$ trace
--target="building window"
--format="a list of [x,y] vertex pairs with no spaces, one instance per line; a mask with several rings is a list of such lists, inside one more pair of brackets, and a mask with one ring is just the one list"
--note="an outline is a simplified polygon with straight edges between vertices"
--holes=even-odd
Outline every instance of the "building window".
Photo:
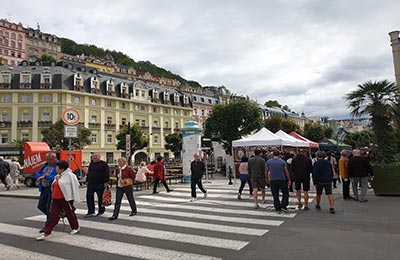
[[91,136],[91,140],[93,144],[96,144],[97,142],[97,134],[92,134]]
[[49,95],[43,95],[42,100],[42,101],[47,103],[50,102],[51,102],[51,96]]
[[153,107],[153,112],[156,113],[157,113],[157,107]]
[[112,140],[113,138],[111,134],[108,134],[107,137],[107,143],[110,144],[112,143]]
[[135,91],[135,96],[139,97],[137,96],[139,96],[139,92],[140,92],[137,88]]
[[29,141],[29,133],[22,133],[22,137],[21,135],[22,140],[23,140]]
[[201,110],[201,115],[204,116],[205,116],[205,111],[203,110]]
[[146,111],[146,107],[144,106],[139,107],[141,108],[141,111]]
[[126,103],[122,103],[122,109],[126,109]]
[[165,128],[169,128],[169,122],[167,120],[165,123]]
[[26,122],[30,121],[30,114],[28,113],[23,113],[22,117],[22,121]]
[[165,108],[164,110],[164,114],[169,114],[169,109]]
[[176,109],[175,108],[174,113],[175,115],[179,115],[179,111]]
[[5,103],[9,103],[10,101],[10,96],[6,95],[3,95],[2,98],[2,102]]
[[154,137],[154,144],[158,144],[159,140],[157,139],[159,139],[157,135],[155,136]]
[[135,105],[135,111],[139,111],[139,105]]
[[97,116],[96,115],[92,115],[91,118],[91,123],[97,123]]
[[81,100],[80,101],[80,97],[75,97],[74,99],[74,103],[79,104],[80,104]]
[[46,122],[50,121],[50,113],[48,112],[43,112],[42,117],[42,121]]
[[186,111],[184,111],[184,116],[188,116],[188,112]]
[[154,120],[153,125],[154,127],[158,127],[158,121],[156,120]]
[[112,124],[112,117],[107,117],[107,124]]
[[1,119],[2,122],[5,122],[9,121],[9,117],[8,113],[3,113]]
[[178,129],[179,129],[179,123],[177,121],[175,124],[175,128]]
[[96,99],[92,99],[91,102],[92,106],[96,106],[97,102],[97,100]]
[[8,144],[8,134],[2,134],[0,135],[1,137],[1,144]]
[[25,102],[29,102],[30,98],[30,96],[24,95],[22,97],[22,102],[27,103]]
[[107,107],[112,107],[112,101],[111,100],[107,100]]
[[144,120],[141,121],[141,126],[145,127],[146,125],[146,121]]
[[135,123],[137,126],[140,126],[140,121],[141,120],[137,119],[136,118]]
[[195,107],[194,111],[194,115],[197,115],[197,109]]
[[126,118],[122,118],[122,122],[121,120],[122,124],[122,125],[126,125],[127,123],[127,119]]

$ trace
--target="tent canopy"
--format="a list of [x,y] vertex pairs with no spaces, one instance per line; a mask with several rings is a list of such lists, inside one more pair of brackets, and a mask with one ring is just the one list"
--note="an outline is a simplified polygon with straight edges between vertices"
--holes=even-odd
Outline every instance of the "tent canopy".
[[293,131],[292,132],[288,134],[300,140],[308,142],[310,144],[310,148],[319,148],[319,144],[308,139],[304,137]]
[[294,143],[295,145],[293,146],[298,147],[310,147],[310,144],[308,142],[304,141],[303,141],[292,136],[281,130],[280,130],[274,134],[280,137],[288,140]]
[[344,143],[339,143],[339,146],[336,140],[325,138],[327,137],[324,137],[319,144],[320,149],[323,150],[327,151],[328,150],[347,149],[351,149],[353,148],[349,145]]
[[296,144],[290,140],[284,139],[276,135],[264,127],[256,133],[248,137],[243,138],[238,140],[234,140],[232,143],[232,147],[257,146],[293,146]]

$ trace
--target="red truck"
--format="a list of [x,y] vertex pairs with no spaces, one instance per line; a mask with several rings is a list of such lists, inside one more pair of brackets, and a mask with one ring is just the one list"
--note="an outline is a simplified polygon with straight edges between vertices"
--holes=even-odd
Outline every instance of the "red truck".
[[[25,185],[29,187],[35,186],[36,181],[34,175],[41,167],[46,161],[46,154],[49,152],[56,152],[58,160],[64,160],[68,161],[68,155],[69,151],[65,150],[57,151],[52,151],[46,142],[24,142],[24,164],[23,175],[25,179]],[[78,150],[71,150],[71,158],[70,167],[73,172],[82,168],[82,151]]]

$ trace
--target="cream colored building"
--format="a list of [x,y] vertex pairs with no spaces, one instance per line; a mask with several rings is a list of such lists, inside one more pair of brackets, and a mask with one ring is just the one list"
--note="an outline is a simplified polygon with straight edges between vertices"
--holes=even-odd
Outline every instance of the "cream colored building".
[[13,150],[12,140],[27,139],[31,141],[41,141],[41,130],[60,119],[63,111],[67,108],[72,107],[78,110],[81,118],[80,122],[92,131],[92,144],[83,149],[83,159],[88,161],[92,152],[100,152],[105,159],[110,162],[125,154],[123,150],[116,150],[116,135],[123,126],[129,123],[139,125],[150,140],[149,147],[135,153],[138,160],[145,159],[149,156],[152,160],[158,155],[171,157],[172,153],[164,149],[164,137],[170,133],[179,132],[184,123],[191,119],[192,113],[191,101],[189,96],[170,89],[151,87],[139,81],[130,81],[100,73],[94,68],[64,62],[54,66],[30,66],[26,61],[20,66],[11,68],[6,66],[0,66],[0,111],[1,115],[0,126],[0,150],[5,155],[7,150]]

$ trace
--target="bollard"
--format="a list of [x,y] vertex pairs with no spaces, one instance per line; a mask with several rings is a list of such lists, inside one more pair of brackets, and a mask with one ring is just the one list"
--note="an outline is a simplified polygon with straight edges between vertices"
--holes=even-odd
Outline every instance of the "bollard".
[[230,165],[229,167],[229,171],[228,169],[229,175],[229,181],[228,185],[232,185],[233,184],[232,181],[232,169]]

